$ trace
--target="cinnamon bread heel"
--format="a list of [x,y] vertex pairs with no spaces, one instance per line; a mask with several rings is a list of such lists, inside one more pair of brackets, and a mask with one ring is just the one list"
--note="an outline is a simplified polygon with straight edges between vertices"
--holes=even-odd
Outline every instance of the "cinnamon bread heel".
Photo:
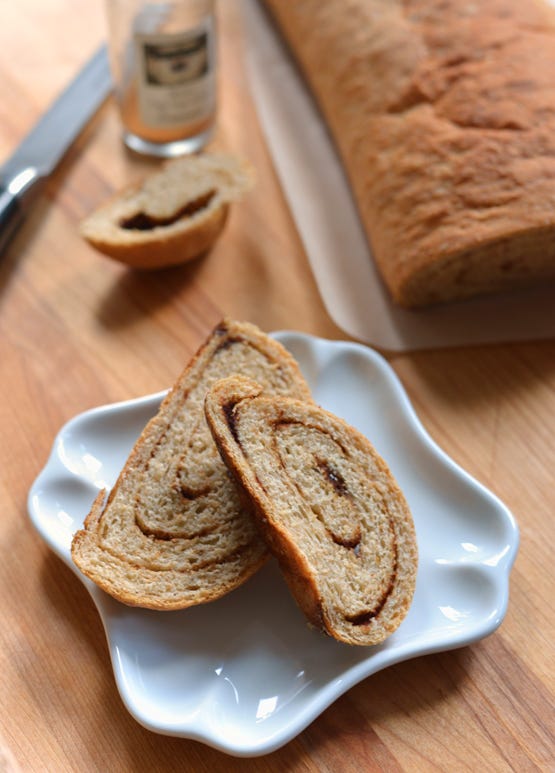
[[246,374],[260,382],[270,392],[294,395],[301,400],[311,400],[310,392],[293,358],[281,345],[250,324],[224,320],[215,330],[183,372],[162,404],[158,413],[147,425],[139,438],[106,502],[102,492],[97,498],[83,528],[74,535],[71,558],[81,571],[112,596],[125,603],[155,609],[179,609],[218,598],[244,582],[267,560],[267,550],[251,514],[242,505],[239,494],[218,453],[205,420],[203,406],[205,393],[216,380],[234,373]]
[[410,509],[386,464],[363,435],[338,418],[312,403],[264,394],[261,386],[246,379],[228,378],[213,385],[205,400],[206,417],[221,456],[252,503],[262,532],[298,604],[310,623],[342,642],[360,645],[378,644],[397,629],[409,609],[414,591],[417,568],[417,544]]
[[254,185],[254,171],[247,162],[229,154],[201,153],[171,161],[159,172],[117,194],[109,201],[87,217],[80,225],[80,234],[99,252],[137,269],[155,269],[177,265],[195,259],[212,247],[224,228],[231,203],[241,198]]

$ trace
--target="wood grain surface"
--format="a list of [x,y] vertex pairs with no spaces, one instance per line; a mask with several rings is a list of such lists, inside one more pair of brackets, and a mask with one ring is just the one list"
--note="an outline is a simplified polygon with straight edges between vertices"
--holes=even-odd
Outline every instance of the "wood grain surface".
[[[341,697],[292,742],[272,754],[256,759],[235,759],[193,741],[159,736],[140,727],[124,708],[115,685],[100,617],[82,584],[39,538],[27,518],[26,497],[62,424],[86,408],[167,388],[214,324],[225,314],[253,321],[266,330],[290,328],[334,339],[347,338],[327,316],[278,182],[255,113],[244,69],[240,0],[223,0],[219,6],[221,62],[219,125],[213,146],[247,155],[259,173],[256,192],[234,209],[224,235],[209,256],[184,268],[148,275],[136,274],[94,252],[78,237],[77,221],[115,190],[155,166],[124,151],[115,104],[109,99],[70,150],[0,263],[0,611],[0,771],[329,771],[555,771],[554,674],[554,546],[555,342],[465,348],[386,356],[403,383],[424,425],[448,454],[502,498],[515,515],[521,529],[521,546],[512,575],[509,611],[498,632],[470,647],[411,660],[370,677]],[[78,0],[22,0],[0,3],[0,158],[6,158],[54,97],[97,46],[105,34],[102,4]]]

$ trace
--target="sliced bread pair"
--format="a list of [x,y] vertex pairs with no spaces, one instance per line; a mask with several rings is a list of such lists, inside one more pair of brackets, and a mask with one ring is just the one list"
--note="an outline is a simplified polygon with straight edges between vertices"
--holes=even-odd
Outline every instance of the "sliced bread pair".
[[269,392],[311,401],[310,392],[295,361],[283,347],[251,324],[225,320],[214,331],[183,372],[163,402],[158,413],[145,427],[108,497],[100,492],[82,529],[75,534],[72,544],[72,559],[81,571],[115,598],[128,604],[160,610],[179,609],[216,599],[240,585],[267,560],[267,548],[248,509],[244,506],[212,439],[204,414],[204,398],[209,389],[217,380],[238,373],[254,378]]
[[206,418],[221,455],[234,478],[253,505],[261,532],[278,562],[295,599],[311,624],[344,643],[363,645],[377,644],[395,631],[407,613],[413,597],[417,567],[417,547],[414,527],[409,508],[387,465],[364,436],[337,417],[311,402],[263,393],[262,386],[244,378],[229,378],[216,383],[207,394],[205,405]]

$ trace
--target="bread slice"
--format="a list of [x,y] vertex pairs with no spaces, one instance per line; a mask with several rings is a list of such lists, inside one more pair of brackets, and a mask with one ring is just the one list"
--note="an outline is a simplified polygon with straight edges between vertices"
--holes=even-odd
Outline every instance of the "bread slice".
[[261,386],[242,378],[229,378],[216,383],[207,394],[205,405],[206,418],[223,459],[253,504],[263,535],[278,561],[294,597],[310,623],[340,641],[358,645],[375,645],[394,632],[405,616],[412,601],[417,570],[417,547],[414,526],[408,505],[385,462],[362,434],[319,406],[287,397],[263,395]]
[[226,221],[230,205],[252,187],[255,173],[245,161],[231,155],[205,154],[183,157],[168,163],[161,171],[119,193],[82,222],[79,232],[91,245],[104,254],[135,268],[154,269],[183,263],[199,256],[211,247],[220,234]]
[[155,609],[179,609],[216,599],[244,582],[266,561],[267,549],[259,534],[252,516],[242,504],[238,492],[217,451],[204,417],[203,404],[206,391],[218,379],[239,372],[256,379],[269,391],[310,400],[310,392],[292,356],[278,343],[250,324],[225,319],[215,330],[182,373],[155,416],[144,429],[106,501],[104,491],[99,494],[83,527],[74,535],[71,554],[74,562],[82,572],[115,598],[128,604]]

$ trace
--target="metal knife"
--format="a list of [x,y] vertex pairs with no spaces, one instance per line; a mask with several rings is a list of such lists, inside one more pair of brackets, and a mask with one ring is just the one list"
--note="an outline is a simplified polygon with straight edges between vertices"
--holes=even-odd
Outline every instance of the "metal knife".
[[54,170],[66,151],[108,95],[112,86],[106,46],[104,44],[85,65],[80,72],[37,123],[12,155],[0,168],[0,253],[2,252],[23,220],[30,204],[44,181]]

